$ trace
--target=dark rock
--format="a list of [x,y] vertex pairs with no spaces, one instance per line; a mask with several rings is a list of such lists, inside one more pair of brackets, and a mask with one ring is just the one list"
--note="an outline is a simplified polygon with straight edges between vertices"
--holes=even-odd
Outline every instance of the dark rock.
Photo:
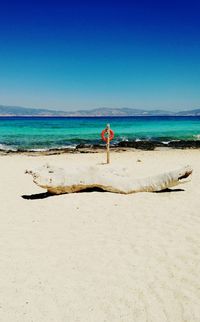
[[195,149],[200,148],[200,140],[182,140],[178,141],[173,141],[169,142],[167,146],[173,148],[180,149],[191,148]]
[[155,148],[155,144],[151,143],[153,142],[147,141],[121,141],[123,142],[119,142],[118,146],[121,147],[125,147],[138,149],[145,150],[154,150]]

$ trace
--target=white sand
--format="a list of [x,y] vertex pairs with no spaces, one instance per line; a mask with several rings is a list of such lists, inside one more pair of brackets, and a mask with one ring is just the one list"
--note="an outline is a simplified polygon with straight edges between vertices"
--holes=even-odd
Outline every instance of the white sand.
[[46,162],[59,165],[86,164],[95,164],[104,161],[104,154],[87,154],[38,157],[19,156],[0,156],[0,321],[5,322],[147,322],[200,322],[200,316],[200,155],[199,151],[174,151],[134,152],[118,153],[112,154],[112,164],[120,164],[130,168],[138,176],[142,174],[154,174],[183,165],[190,164],[194,170],[192,181],[182,186],[177,187],[185,190],[168,193],[141,193],[129,195],[96,192],[54,196],[43,199],[27,200],[20,196],[45,192],[33,183],[31,176],[23,174],[25,169],[39,166]]

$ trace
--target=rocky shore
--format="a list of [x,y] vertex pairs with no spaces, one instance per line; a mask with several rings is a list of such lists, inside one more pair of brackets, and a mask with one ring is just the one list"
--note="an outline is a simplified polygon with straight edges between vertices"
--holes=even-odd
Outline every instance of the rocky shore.
[[[170,141],[164,143],[160,141],[144,141],[122,141],[116,144],[111,144],[111,150],[119,152],[135,149],[140,150],[150,151],[162,149],[200,149],[200,140],[184,140]],[[19,149],[15,151],[11,150],[6,150],[0,149],[0,155],[16,154],[35,155],[50,155],[68,153],[96,153],[100,152],[105,149],[105,145],[99,144],[80,144],[75,147],[57,148],[42,150],[31,150]]]

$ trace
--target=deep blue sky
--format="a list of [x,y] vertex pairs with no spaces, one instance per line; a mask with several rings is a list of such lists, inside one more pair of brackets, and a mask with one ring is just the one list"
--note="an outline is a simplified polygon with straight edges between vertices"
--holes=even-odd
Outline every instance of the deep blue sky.
[[127,107],[176,109],[193,108],[200,107],[200,1],[111,1],[34,1],[8,1],[1,2],[0,7],[0,104],[67,109],[91,108],[104,106],[113,107]]

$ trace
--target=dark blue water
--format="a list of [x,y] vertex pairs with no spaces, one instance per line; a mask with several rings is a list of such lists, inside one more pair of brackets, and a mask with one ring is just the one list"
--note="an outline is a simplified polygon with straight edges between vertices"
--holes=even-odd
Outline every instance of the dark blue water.
[[74,147],[78,144],[83,143],[87,143],[98,144],[102,143],[100,134],[105,127],[109,122],[115,133],[115,137],[112,143],[115,144],[123,140],[153,140],[164,141],[179,140],[183,139],[188,140],[196,140],[200,139],[200,116],[196,117],[193,116],[185,117],[160,116],[154,117],[71,117],[67,118],[59,117],[0,117],[0,149],[22,149],[26,150],[35,149],[45,149],[60,148],[72,146]]

